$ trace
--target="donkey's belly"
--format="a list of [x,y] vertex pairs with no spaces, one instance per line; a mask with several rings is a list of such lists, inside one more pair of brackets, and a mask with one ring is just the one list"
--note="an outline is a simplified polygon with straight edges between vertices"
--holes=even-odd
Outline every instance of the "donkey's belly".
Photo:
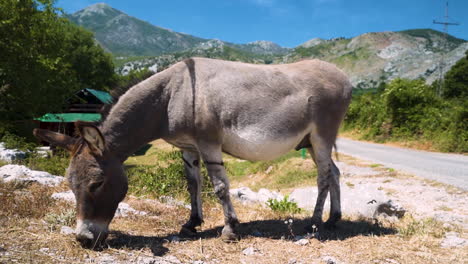
[[247,130],[241,131],[225,131],[223,143],[222,147],[223,151],[234,156],[242,159],[254,161],[271,160],[280,157],[296,147],[301,141],[307,133],[306,130],[302,133],[288,137],[277,135],[263,131]]

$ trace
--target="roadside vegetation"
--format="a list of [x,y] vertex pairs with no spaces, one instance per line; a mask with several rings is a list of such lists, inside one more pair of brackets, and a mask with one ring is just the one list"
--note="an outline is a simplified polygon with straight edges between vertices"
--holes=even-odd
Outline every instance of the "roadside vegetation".
[[345,120],[343,131],[348,132],[355,132],[360,139],[371,140],[382,142],[392,141],[428,143],[435,150],[449,152],[459,152],[464,153],[468,152],[468,51],[465,57],[458,62],[445,76],[440,96],[437,91],[438,87],[437,82],[432,85],[427,85],[424,80],[415,80],[397,79],[390,82],[380,84],[378,88],[355,90],[352,101]]
[[[289,263],[291,259],[320,261],[325,256],[331,256],[339,261],[346,261],[350,263],[360,263],[364,260],[375,262],[386,260],[403,263],[459,262],[467,257],[464,248],[452,248],[448,250],[439,246],[446,232],[454,231],[461,232],[456,226],[447,226],[430,218],[416,219],[409,215],[397,222],[383,220],[373,221],[352,215],[344,215],[338,229],[331,231],[323,230],[311,239],[306,239],[308,244],[303,246],[296,243],[296,237],[304,236],[304,228],[308,223],[311,212],[300,209],[287,196],[281,200],[269,200],[266,205],[245,205],[233,200],[241,223],[239,229],[242,239],[237,243],[226,244],[218,238],[223,222],[222,209],[213,194],[207,175],[203,175],[207,185],[203,186],[205,220],[200,232],[201,238],[183,238],[179,241],[173,239],[191,212],[182,206],[167,205],[147,198],[158,198],[165,195],[188,201],[180,153],[161,141],[155,141],[145,152],[133,156],[125,163],[130,182],[130,192],[125,201],[138,210],[144,210],[148,215],[134,215],[130,217],[116,217],[112,222],[110,235],[106,246],[101,252],[82,248],[72,235],[60,234],[61,226],[75,226],[74,205],[49,197],[54,192],[67,190],[66,183],[56,187],[45,187],[34,184],[0,183],[0,233],[1,247],[11,255],[0,255],[0,261],[34,262],[39,263],[64,262],[82,263],[88,261],[103,262],[108,258],[125,262],[134,262],[137,257],[174,256],[184,263],[191,263],[198,260],[209,262],[215,259],[222,263],[256,262],[265,263]],[[237,174],[232,180],[233,186],[258,180],[254,186],[264,187],[281,176],[281,170],[274,173],[275,168],[297,167],[296,158],[306,165],[310,158],[304,160],[295,153],[290,153],[287,158],[268,163],[248,163],[226,156],[226,161]],[[294,169],[305,173],[312,173],[313,167],[308,166]],[[255,248],[255,255],[246,255],[242,252],[249,247]],[[304,186],[303,182],[296,182],[293,186]],[[309,179],[309,185],[316,179]],[[276,185],[281,189],[285,185]]]

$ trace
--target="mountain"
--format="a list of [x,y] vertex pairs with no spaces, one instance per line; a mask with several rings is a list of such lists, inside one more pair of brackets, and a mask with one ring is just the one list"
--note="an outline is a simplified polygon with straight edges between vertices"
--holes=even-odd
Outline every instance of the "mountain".
[[67,16],[73,22],[88,29],[94,33],[97,41],[107,50],[115,55],[119,55],[130,56],[128,55],[145,56],[156,55],[183,50],[194,47],[194,46],[208,40],[176,32],[156,26],[128,15],[103,3],[97,3],[75,13]]
[[290,51],[290,49],[282,47],[275,43],[270,41],[266,41],[262,40],[263,41],[257,41],[246,43],[248,44],[233,45],[234,48],[237,48],[243,51],[244,51],[256,54],[264,54],[264,55],[268,54],[272,55],[273,54],[285,54]]
[[352,38],[337,38],[329,40],[313,39],[297,47],[278,62],[283,63],[293,62],[305,58],[316,58],[331,62],[335,64],[350,76],[353,85],[364,88],[374,86],[380,82],[397,78],[407,78],[411,79],[424,78],[429,84],[439,77],[439,63],[443,56],[445,63],[443,74],[457,61],[463,57],[465,52],[468,48],[468,41],[449,36],[445,40],[445,35],[441,32],[430,29],[415,29],[396,32],[382,32],[368,33]]
[[352,38],[334,38],[329,40],[317,38],[311,39],[293,49],[284,48],[272,42],[266,41],[257,41],[244,44],[237,44],[215,39],[205,39],[185,34],[179,33],[153,25],[130,16],[103,3],[94,4],[67,17],[74,22],[94,32],[97,42],[114,55],[118,73],[125,74],[132,70],[144,68],[150,68],[155,71],[163,69],[180,60],[194,56],[216,58],[242,61],[252,63],[289,63],[303,59],[318,58],[335,64],[349,75],[354,86],[363,88],[374,87],[380,82],[394,79],[399,77],[412,79],[423,78],[430,83],[437,79],[440,74],[439,63],[443,58],[445,62],[442,69],[443,74],[462,57],[468,48],[468,42],[449,35],[446,38],[444,33],[430,29],[415,29],[396,32],[376,32],[363,34]]
[[[172,30],[162,28],[130,16],[104,3],[97,3],[75,13],[67,16],[73,22],[93,32],[97,41],[108,51],[117,56],[152,56],[191,49],[198,46],[202,48],[210,45],[215,41],[220,40],[210,40],[172,31]],[[281,47],[273,42],[265,41],[257,41],[245,44],[236,44],[224,42],[224,44],[243,51],[258,54],[285,54],[289,49]]]
[[125,61],[118,68],[118,72],[125,74],[131,70],[149,67],[163,69],[176,62],[189,57],[194,56],[237,60],[252,63],[289,63],[303,59],[316,58],[334,63],[348,74],[355,87],[366,88],[374,87],[383,81],[387,81],[397,78],[407,78],[411,79],[424,78],[430,84],[440,76],[439,63],[443,56],[445,63],[442,70],[443,74],[451,68],[457,61],[463,57],[468,48],[468,42],[448,35],[446,42],[444,33],[429,29],[416,29],[397,32],[383,32],[367,33],[353,38],[315,39],[306,42],[293,49],[288,50],[286,54],[256,54],[231,46],[227,43],[219,40],[212,40],[198,44],[194,48],[172,54],[146,58],[141,60]]

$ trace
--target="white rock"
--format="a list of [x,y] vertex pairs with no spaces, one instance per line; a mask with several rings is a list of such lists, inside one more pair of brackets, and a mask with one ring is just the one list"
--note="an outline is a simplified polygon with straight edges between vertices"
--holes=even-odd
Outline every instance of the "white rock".
[[405,52],[405,46],[399,43],[392,43],[392,44],[381,50],[377,53],[378,56],[384,59],[390,59],[398,56],[404,52]]
[[67,226],[62,226],[61,229],[60,233],[63,234],[67,235],[72,234],[76,233],[74,232],[76,231],[72,228]]
[[323,261],[328,264],[337,264],[339,263],[334,257],[330,256],[324,256],[323,258],[322,256],[322,261]]
[[149,67],[148,70],[153,72],[156,73],[158,68],[158,64],[156,62],[155,64]]
[[468,244],[468,240],[463,238],[460,238],[456,232],[449,232],[445,234],[445,237],[441,243],[441,247],[445,248],[460,247],[467,246]]
[[259,253],[259,250],[252,247],[249,247],[245,249],[241,252],[245,255],[247,256],[256,255],[254,254]]
[[173,206],[180,206],[189,209],[191,209],[191,205],[185,203],[177,200],[170,196],[162,196],[158,199],[160,199],[160,201],[168,205]]
[[71,203],[76,203],[76,201],[75,196],[71,190],[68,190],[70,191],[55,193],[54,193],[50,196],[54,199],[60,200],[64,200]]
[[130,214],[137,215],[147,215],[147,212],[137,210],[133,208],[128,204],[123,202],[120,202],[115,214],[115,217],[126,217]]
[[309,244],[309,240],[307,239],[303,239],[305,238],[301,239],[295,242],[293,242],[297,245],[305,246],[305,245]]
[[[120,202],[115,214],[115,217],[126,217],[130,214],[135,215],[147,215],[147,212],[137,210],[133,208],[128,204],[124,202]],[[60,200],[64,200],[71,203],[76,203],[76,199],[74,194],[71,190],[64,192],[54,193],[50,196],[54,199]]]
[[282,200],[284,197],[280,193],[268,190],[263,188],[258,191],[258,193],[251,190],[250,188],[246,187],[240,187],[242,188],[232,189],[230,191],[230,195],[235,199],[239,200],[244,203],[259,203],[263,205],[270,199]]
[[56,186],[60,184],[65,178],[60,176],[56,176],[46,172],[42,171],[38,171],[32,170],[22,165],[13,165],[11,164],[0,167],[0,179],[2,179],[6,182],[14,181],[29,182],[36,182],[43,185],[52,186]]
[[22,151],[14,149],[6,149],[3,142],[0,142],[0,160],[3,160],[7,162],[12,162],[13,160],[22,159],[25,157],[26,153]]

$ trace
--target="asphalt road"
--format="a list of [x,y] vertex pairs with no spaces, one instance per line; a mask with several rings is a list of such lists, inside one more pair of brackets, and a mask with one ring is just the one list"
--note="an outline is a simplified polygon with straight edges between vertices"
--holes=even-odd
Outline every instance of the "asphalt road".
[[380,144],[369,143],[340,138],[337,141],[337,147],[339,152],[365,160],[371,161],[398,170],[406,172],[422,177],[455,186],[468,191],[468,156],[462,155],[422,151],[396,147],[388,146]]

